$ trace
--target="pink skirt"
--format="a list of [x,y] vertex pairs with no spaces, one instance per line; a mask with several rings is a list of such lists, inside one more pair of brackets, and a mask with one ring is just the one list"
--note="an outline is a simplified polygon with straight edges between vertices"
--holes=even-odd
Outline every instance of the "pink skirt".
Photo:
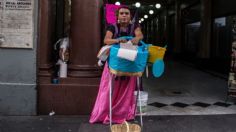
[[[136,87],[137,83],[137,77],[126,77],[122,80],[121,77],[116,78],[118,79],[113,79],[113,85],[112,106],[112,122],[114,123],[118,123],[120,124],[127,120],[131,120],[134,119],[135,115],[135,106],[134,91]],[[101,79],[101,80],[98,93],[96,100],[89,122],[92,123],[101,122],[105,124],[109,124],[109,89],[110,91],[109,84],[110,80],[112,77],[108,67],[108,64],[106,62],[103,72]]]

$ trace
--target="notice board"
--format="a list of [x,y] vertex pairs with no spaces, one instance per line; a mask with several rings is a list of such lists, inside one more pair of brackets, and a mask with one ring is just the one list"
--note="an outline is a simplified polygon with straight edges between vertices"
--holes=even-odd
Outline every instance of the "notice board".
[[3,48],[33,48],[33,37],[34,25],[33,20],[34,0],[1,0],[0,3],[0,47]]

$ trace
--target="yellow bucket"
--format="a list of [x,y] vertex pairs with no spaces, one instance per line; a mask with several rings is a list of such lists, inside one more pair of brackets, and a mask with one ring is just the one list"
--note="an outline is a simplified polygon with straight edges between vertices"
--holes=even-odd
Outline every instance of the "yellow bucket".
[[148,50],[149,52],[149,57],[148,62],[153,63],[158,59],[163,59],[165,54],[166,48],[165,48],[158,46],[149,46]]

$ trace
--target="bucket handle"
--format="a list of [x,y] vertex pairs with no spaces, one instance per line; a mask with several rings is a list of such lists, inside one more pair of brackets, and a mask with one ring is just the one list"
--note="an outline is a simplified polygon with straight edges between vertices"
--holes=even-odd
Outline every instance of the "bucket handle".
[[[125,132],[130,132],[129,128],[130,130],[129,125],[127,121],[124,121],[121,125],[125,124],[125,125],[127,129],[127,131]],[[112,126],[110,127],[111,131],[112,132],[114,132],[112,130]]]

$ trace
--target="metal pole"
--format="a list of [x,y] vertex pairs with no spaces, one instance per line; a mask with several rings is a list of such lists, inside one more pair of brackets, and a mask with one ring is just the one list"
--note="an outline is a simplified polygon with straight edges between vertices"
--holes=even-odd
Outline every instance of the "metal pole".
[[138,98],[139,102],[139,106],[140,114],[140,119],[141,125],[143,128],[143,124],[142,113],[141,102],[140,98],[141,100],[140,91],[140,77],[137,77],[137,82],[138,92],[138,96],[139,100]]
[[109,87],[110,88],[109,93],[109,108],[110,122],[110,128],[112,125],[112,86],[113,82],[112,84],[113,78],[112,74],[110,74]]

